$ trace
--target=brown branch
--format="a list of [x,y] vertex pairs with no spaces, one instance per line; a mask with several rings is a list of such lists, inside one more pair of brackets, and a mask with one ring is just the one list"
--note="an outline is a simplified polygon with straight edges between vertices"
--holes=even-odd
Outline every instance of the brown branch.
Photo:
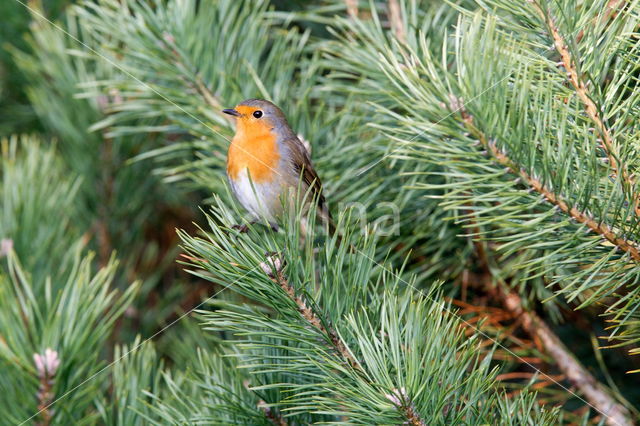
[[36,423],[37,426],[46,426],[50,425],[53,417],[53,411],[48,408],[53,402],[52,387],[52,380],[47,376],[41,376],[40,379],[40,383],[37,395],[38,400],[38,404],[37,408],[42,421]]
[[[599,382],[595,378],[573,355],[544,321],[534,312],[526,310],[519,295],[509,289],[505,282],[501,282],[494,286],[489,266],[489,261],[484,248],[479,258],[485,279],[479,279],[484,291],[500,302],[514,317],[519,319],[521,327],[535,340],[539,340],[542,344],[545,351],[554,359],[556,364],[563,374],[574,386],[580,390],[590,405],[605,416],[607,424],[621,426],[634,424],[629,410],[621,404],[617,402],[608,389]],[[540,372],[544,377],[557,384],[556,378],[546,373]],[[482,246],[482,241],[474,240],[475,246]]]
[[[486,280],[482,280],[483,289],[498,300],[516,317],[520,319],[522,327],[532,338],[541,341],[547,353],[553,357],[558,367],[572,384],[581,391],[590,405],[605,416],[608,425],[634,425],[629,410],[616,401],[607,388],[597,381],[593,375],[581,365],[571,352],[536,313],[526,310],[519,295],[509,289],[505,282],[500,281],[495,287],[489,264],[489,257],[481,240],[473,239]],[[519,175],[522,180],[552,203],[579,222],[584,224],[627,252],[636,260],[640,260],[640,254],[635,246],[623,239],[617,237],[609,227],[596,221],[573,207],[569,207],[567,203],[524,170],[518,169],[505,153],[499,150],[494,143],[489,142],[484,134],[473,125],[473,119],[465,110],[461,109],[464,122],[467,127],[494,156],[501,165],[505,166],[513,173]],[[548,374],[542,373],[546,377],[553,380]]]
[[570,205],[560,196],[547,187],[538,179],[534,177],[524,170],[519,168],[507,155],[496,147],[495,143],[489,141],[485,135],[473,124],[473,117],[467,113],[463,108],[460,111],[466,126],[470,133],[476,137],[486,149],[492,153],[497,162],[501,165],[506,167],[512,173],[519,176],[523,182],[540,194],[543,195],[548,202],[556,206],[562,211],[579,223],[583,224],[626,253],[628,253],[633,260],[640,263],[640,251],[635,242],[618,237],[611,227],[603,222],[598,221],[587,214]]
[[502,152],[496,147],[494,143],[489,143],[488,146],[499,163],[509,168],[512,173],[519,175],[522,180],[536,191],[545,197],[545,199],[578,222],[583,224],[631,256],[636,261],[640,261],[640,252],[634,242],[625,239],[617,236],[611,227],[604,223],[596,220],[575,207],[571,207],[561,196],[555,193],[544,185],[539,180],[523,170],[516,169],[514,163]]
[[276,257],[269,257],[269,261],[261,264],[262,268],[272,281],[280,286],[296,304],[301,315],[318,331],[329,338],[334,349],[356,370],[360,370],[362,368],[350,352],[335,330],[326,328],[322,323],[320,319],[312,309],[308,307],[304,299],[300,296],[296,295],[294,287],[290,284],[282,272],[282,263],[280,259]]
[[[281,287],[285,292],[296,304],[301,315],[317,330],[322,334],[328,337],[331,342],[333,348],[356,371],[363,373],[362,368],[358,362],[349,351],[344,343],[335,330],[329,327],[325,327],[317,315],[307,304],[303,298],[295,293],[295,289],[287,280],[282,271],[283,269],[282,260],[277,257],[270,256],[267,262],[263,262],[260,266],[270,279]],[[407,420],[407,423],[416,426],[427,426],[415,409],[411,400],[403,389],[396,390],[391,394],[386,395],[387,399],[393,402],[399,411],[403,413]]]
[[[584,105],[586,113],[592,121],[600,134],[603,147],[607,155],[612,170],[615,175],[619,174],[621,176],[623,183],[630,195],[636,215],[640,217],[640,201],[639,194],[635,192],[635,183],[632,176],[629,173],[625,165],[619,162],[619,154],[615,143],[613,139],[611,131],[604,122],[602,118],[599,110],[583,80],[581,79],[577,69],[577,64],[572,55],[564,39],[555,23],[553,18],[550,13],[545,13],[541,6],[534,2],[534,6],[542,19],[544,20],[554,41],[554,45],[561,57],[563,66],[567,72],[567,76],[571,84],[574,88],[578,96]],[[609,7],[608,13],[613,13]]]
[[426,426],[426,423],[422,419],[415,409],[412,403],[407,400],[401,408],[405,415],[407,419],[409,424],[415,426]]
[[113,139],[108,136],[108,129],[102,129],[102,143],[100,147],[100,159],[102,166],[102,179],[97,183],[98,189],[98,194],[101,194],[101,203],[98,208],[98,218],[96,224],[96,233],[99,252],[99,259],[101,267],[106,266],[109,261],[113,247],[109,226],[110,210],[114,195],[114,172],[113,149]]
[[405,416],[407,417],[409,424],[413,425],[414,426],[426,426],[426,423],[422,420],[420,416],[416,411],[412,404],[408,403],[410,404],[403,406]]
[[385,397],[393,403],[399,411],[401,411],[408,420],[404,423],[416,426],[426,426],[426,423],[422,419],[415,409],[412,402],[408,396],[404,388],[394,389],[391,394],[386,394]]
[[596,380],[594,376],[580,363],[540,317],[533,312],[524,309],[521,298],[514,292],[509,291],[496,287],[493,292],[505,307],[521,320],[522,327],[533,337],[539,338],[542,342],[547,353],[552,356],[558,366],[574,386],[579,389],[592,406],[606,417],[607,424],[621,426],[634,424],[629,410],[621,404],[617,402],[608,389]]
[[406,32],[403,20],[400,6],[397,0],[388,0],[388,10],[391,27],[398,40],[403,43],[406,43]]

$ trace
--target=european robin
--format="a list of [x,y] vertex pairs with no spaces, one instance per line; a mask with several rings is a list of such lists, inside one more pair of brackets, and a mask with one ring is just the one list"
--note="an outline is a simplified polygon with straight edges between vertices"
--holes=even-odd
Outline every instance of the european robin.
[[[295,203],[304,198],[307,206],[312,199],[317,200],[318,214],[328,225],[331,233],[335,230],[322,191],[322,184],[312,165],[308,151],[291,128],[283,112],[271,102],[259,99],[247,99],[233,108],[222,111],[236,118],[237,126],[235,135],[228,149],[227,164],[227,174],[233,193],[240,203],[252,216],[252,223],[265,218],[274,229],[278,229],[276,220],[281,214],[285,203]],[[247,225],[234,227],[246,233]],[[300,198],[298,194],[306,195],[308,190],[310,196]]]

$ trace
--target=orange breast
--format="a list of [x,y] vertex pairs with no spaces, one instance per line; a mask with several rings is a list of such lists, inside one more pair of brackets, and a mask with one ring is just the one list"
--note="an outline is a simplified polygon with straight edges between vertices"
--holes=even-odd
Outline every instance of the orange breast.
[[236,134],[232,141],[228,151],[227,164],[227,172],[231,180],[236,180],[238,176],[245,168],[248,169],[250,177],[254,183],[270,182],[275,176],[280,156],[278,150],[276,137],[268,126],[260,125],[253,125],[239,122]]

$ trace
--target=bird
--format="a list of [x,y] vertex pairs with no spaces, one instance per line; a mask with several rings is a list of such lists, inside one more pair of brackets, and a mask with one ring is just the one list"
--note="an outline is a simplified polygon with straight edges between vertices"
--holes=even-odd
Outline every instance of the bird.
[[[313,166],[307,149],[292,129],[281,109],[271,102],[261,99],[246,99],[233,108],[221,110],[236,119],[236,132],[228,149],[226,170],[228,179],[232,192],[241,205],[248,211],[251,217],[250,224],[266,219],[274,230],[278,231],[278,220],[282,214],[286,203],[292,206],[300,202],[304,203],[303,208],[307,209],[312,200],[317,201],[317,215],[328,225],[330,236],[334,233],[335,227],[323,193],[322,184]],[[248,232],[248,224],[233,226],[241,232]],[[306,233],[305,224],[301,232]]]

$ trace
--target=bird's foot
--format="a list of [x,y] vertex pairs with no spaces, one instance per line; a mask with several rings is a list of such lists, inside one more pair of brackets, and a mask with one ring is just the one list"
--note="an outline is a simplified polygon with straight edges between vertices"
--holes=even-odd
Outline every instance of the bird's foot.
[[237,224],[232,226],[232,229],[239,231],[241,233],[247,233],[249,230],[249,225],[245,224]]

